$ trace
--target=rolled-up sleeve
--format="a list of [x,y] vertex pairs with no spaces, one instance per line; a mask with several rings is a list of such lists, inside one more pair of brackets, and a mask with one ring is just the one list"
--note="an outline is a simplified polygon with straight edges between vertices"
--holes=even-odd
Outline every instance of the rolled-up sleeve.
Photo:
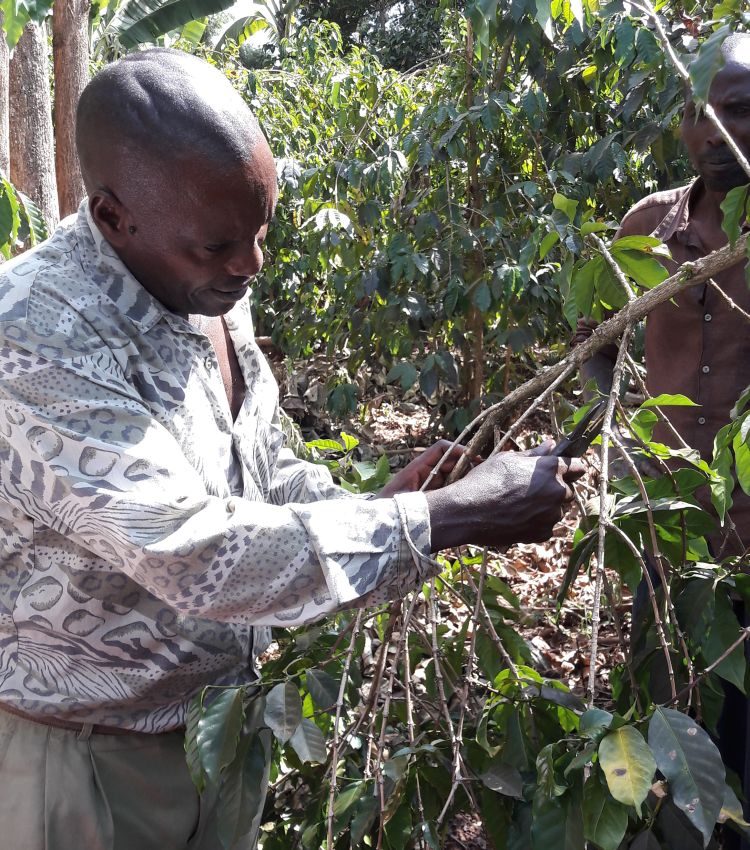
[[212,496],[175,439],[124,381],[108,380],[105,354],[70,361],[48,360],[3,341],[4,376],[0,382],[0,497],[41,525],[62,534],[99,559],[102,570],[119,570],[177,611],[192,616],[253,625],[289,625],[307,622],[346,606],[365,605],[402,595],[431,573],[429,516],[425,496],[415,492],[380,501],[346,497],[330,480],[284,456],[272,492],[274,503],[293,493],[290,477],[297,477],[298,500],[280,504]]

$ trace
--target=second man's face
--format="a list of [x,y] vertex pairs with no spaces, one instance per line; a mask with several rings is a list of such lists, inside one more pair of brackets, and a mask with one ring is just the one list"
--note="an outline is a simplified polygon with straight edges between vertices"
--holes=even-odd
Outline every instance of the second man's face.
[[[681,126],[681,136],[694,167],[711,191],[725,192],[750,181],[722,136],[702,110],[698,110],[692,101],[687,102]],[[730,62],[715,75],[710,91],[709,100],[719,118],[746,158],[750,157],[750,67]]]

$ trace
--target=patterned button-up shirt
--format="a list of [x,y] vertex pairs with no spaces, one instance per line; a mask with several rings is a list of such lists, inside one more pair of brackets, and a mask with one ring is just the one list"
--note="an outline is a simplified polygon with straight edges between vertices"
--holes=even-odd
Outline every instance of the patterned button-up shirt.
[[353,497],[333,484],[326,469],[297,460],[285,445],[277,414],[277,386],[254,340],[247,297],[225,317],[247,388],[238,418],[233,422],[213,347],[205,335],[161,305],[135,280],[94,225],[84,202],[77,216],[67,219],[46,243],[3,266],[0,272],[0,702],[31,714],[157,733],[182,725],[188,700],[206,684],[235,684],[255,679],[254,660],[268,643],[268,626],[301,624],[346,606],[376,603],[405,593],[425,577],[430,538],[426,498],[417,492],[380,500]]

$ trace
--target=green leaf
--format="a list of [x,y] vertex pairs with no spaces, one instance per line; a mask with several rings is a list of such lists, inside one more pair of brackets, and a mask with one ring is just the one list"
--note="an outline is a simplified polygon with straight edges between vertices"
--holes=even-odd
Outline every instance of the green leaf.
[[322,710],[329,710],[335,706],[339,695],[340,683],[329,674],[322,670],[314,668],[306,670],[305,679],[307,688],[313,700],[318,708]]
[[545,798],[538,790],[533,802],[532,839],[532,850],[580,850],[584,847],[583,826],[581,807],[570,792],[563,797]]
[[730,820],[742,828],[747,834],[750,830],[750,824],[744,818],[743,809],[732,788],[727,784],[724,789],[724,796],[721,810],[719,818],[719,822],[724,822]]
[[641,408],[676,406],[699,406],[685,395],[679,394],[670,394],[664,393],[646,400],[641,404]]
[[389,384],[395,381],[399,381],[402,389],[406,390],[413,386],[417,381],[419,373],[412,363],[404,361],[394,364],[386,376],[386,380]]
[[[721,584],[716,590],[712,615],[701,648],[702,653],[707,664],[711,664],[718,660],[740,635],[741,627],[725,588]],[[745,692],[745,677],[747,665],[745,658],[744,647],[741,643],[714,669],[717,674],[737,687],[741,692]]]
[[476,307],[480,312],[485,313],[489,310],[492,302],[492,298],[491,291],[487,282],[483,280],[475,287],[472,293],[472,301]]
[[267,694],[264,717],[265,723],[282,743],[286,743],[290,739],[302,720],[302,702],[297,688],[292,682],[288,681],[277,685]]
[[555,33],[550,6],[550,0],[536,0],[536,19],[550,43],[554,40]]
[[30,235],[30,239],[32,246],[38,244],[46,239],[49,235],[48,228],[40,209],[32,200],[19,190],[16,190],[16,194],[20,202],[20,206],[23,210],[29,226]]
[[662,845],[650,830],[640,833],[629,846],[628,850],[662,850]]
[[379,810],[379,806],[377,798],[371,795],[369,795],[360,799],[358,803],[354,814],[351,820],[350,829],[351,846],[355,848],[360,846],[365,836],[369,831],[375,821],[376,816]]
[[365,782],[358,781],[353,783],[343,791],[336,796],[333,809],[335,818],[340,818],[347,813],[360,798],[367,786]]
[[639,811],[650,789],[656,768],[656,763],[652,754],[642,735],[632,726],[624,726],[610,733],[603,738],[599,746],[599,760],[605,775],[610,792],[615,799],[626,805],[632,805]]
[[[220,794],[217,803],[217,828],[222,846],[227,850],[236,847],[238,842],[250,833],[254,821],[262,816],[266,795],[266,783],[261,779],[266,776],[270,758],[270,747],[264,739],[269,737],[267,729],[244,736],[238,747],[236,756],[223,775]],[[247,846],[254,845],[254,838],[250,836]]]
[[499,758],[495,758],[489,764],[480,777],[485,786],[500,794],[521,799],[523,788],[523,780],[518,769],[505,763]]
[[345,451],[349,452],[356,448],[359,444],[359,440],[355,437],[345,432],[341,432],[340,437],[345,449]]
[[120,42],[127,47],[134,47],[141,43],[154,42],[160,37],[167,33],[180,28],[188,22],[198,20],[225,10],[233,5],[233,0],[124,0],[104,33],[117,36]]
[[602,850],[617,850],[624,836],[628,822],[628,808],[611,797],[606,788],[596,776],[592,776],[583,786],[583,801],[582,806],[584,837],[595,844]]
[[554,230],[547,233],[542,240],[539,247],[539,259],[543,261],[549,252],[559,240],[559,234]]
[[552,202],[555,209],[562,211],[571,222],[574,220],[578,205],[578,200],[570,199],[557,192],[554,193]]
[[659,284],[668,277],[668,271],[663,264],[653,256],[647,253],[631,250],[622,250],[613,254],[617,263],[625,274],[641,287],[649,289]]
[[745,185],[733,188],[726,195],[720,205],[723,215],[721,226],[728,238],[731,248],[735,245],[740,236],[742,227],[748,217],[748,207],[750,187]]
[[696,828],[704,835],[704,847],[708,844],[721,810],[724,796],[725,770],[719,751],[706,732],[685,714],[676,710],[656,707],[649,724],[649,742],[656,759],[658,768],[668,781],[670,792],[676,806],[681,809]]
[[712,480],[710,484],[712,504],[716,510],[720,520],[723,524],[727,510],[733,505],[732,494],[734,486],[734,479],[732,475],[733,458],[729,448],[721,448],[714,458],[711,466],[719,476],[718,480]]
[[580,719],[579,730],[581,734],[587,737],[596,737],[611,726],[613,720],[613,716],[610,712],[597,708],[592,708],[587,710],[582,714]]
[[[196,743],[201,766],[209,782],[218,786],[221,772],[234,760],[244,717],[244,689],[240,687],[221,688],[218,694],[208,705],[204,706],[202,715],[197,719]],[[207,692],[211,697],[213,689]]]
[[738,484],[746,494],[750,495],[750,448],[738,432],[733,441],[733,448],[735,459],[735,466]]
[[323,763],[326,757],[325,739],[322,732],[312,720],[303,718],[289,741],[299,757],[303,761]]
[[189,703],[186,720],[185,744],[186,760],[192,780],[198,793],[202,793],[205,787],[205,774],[197,741],[198,724],[203,714],[202,695],[196,697]]
[[715,75],[724,64],[724,60],[721,50],[723,42],[732,32],[732,25],[726,24],[715,31],[702,43],[696,56],[690,65],[689,70],[694,99],[699,104],[705,104],[708,100],[710,87]]
[[333,439],[317,439],[304,443],[308,449],[317,449],[323,451],[333,451],[342,452],[346,449],[343,444]]

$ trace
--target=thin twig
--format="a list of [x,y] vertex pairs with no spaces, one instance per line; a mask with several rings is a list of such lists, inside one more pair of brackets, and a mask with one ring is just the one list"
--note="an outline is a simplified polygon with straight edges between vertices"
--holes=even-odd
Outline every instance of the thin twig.
[[346,689],[356,641],[358,637],[362,619],[362,610],[357,612],[342,673],[336,704],[336,711],[334,723],[330,758],[331,762],[329,782],[330,786],[328,807],[327,850],[333,850],[334,844],[334,805],[337,788],[337,772],[339,741],[339,727]]
[[676,698],[676,690],[675,677],[666,630],[660,613],[652,578],[642,554],[624,531],[607,518],[605,524],[607,529],[618,535],[631,552],[641,567],[642,574],[647,586],[661,648],[665,658],[672,698]]
[[601,437],[601,470],[599,488],[600,522],[598,536],[597,561],[592,614],[588,694],[590,707],[593,707],[596,694],[596,681],[598,642],[601,598],[605,565],[605,548],[606,530],[609,513],[608,492],[609,444],[612,433],[612,421],[626,353],[632,331],[632,325],[628,325],[622,336],[613,373],[612,389],[607,401]]

